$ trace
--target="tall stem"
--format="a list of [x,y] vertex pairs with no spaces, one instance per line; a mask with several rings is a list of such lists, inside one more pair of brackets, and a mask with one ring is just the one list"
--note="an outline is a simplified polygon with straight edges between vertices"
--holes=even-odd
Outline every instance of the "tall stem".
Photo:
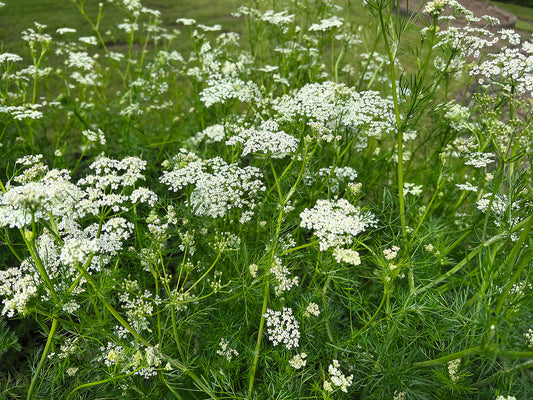
[[38,378],[39,374],[46,360],[52,344],[55,333],[59,325],[59,321],[58,318],[53,318],[52,326],[48,335],[47,341],[40,360],[38,365],[32,378],[29,390],[28,389],[27,400],[31,400]]

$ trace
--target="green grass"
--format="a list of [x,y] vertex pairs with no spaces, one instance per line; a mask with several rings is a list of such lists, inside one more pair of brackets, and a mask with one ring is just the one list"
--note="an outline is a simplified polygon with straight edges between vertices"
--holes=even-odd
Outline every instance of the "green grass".
[[[17,51],[23,48],[23,42],[20,35],[21,31],[30,27],[34,27],[34,22],[47,25],[47,32],[52,33],[62,27],[73,27],[77,29],[79,36],[88,36],[94,34],[91,27],[86,21],[76,7],[73,2],[66,0],[10,0],[0,11],[0,39],[6,49]],[[161,11],[163,24],[167,28],[180,28],[175,22],[177,18],[184,17],[196,19],[199,23],[210,24],[221,24],[225,29],[234,30],[236,24],[232,23],[233,18],[228,14],[236,9],[244,2],[240,0],[200,0],[190,1],[156,0],[145,0],[143,6]],[[104,32],[109,29],[113,30],[117,22],[123,19],[123,12],[111,4],[104,2],[104,17],[101,24]],[[85,8],[87,13],[92,19],[96,18],[98,11],[98,0],[87,0]]]
[[509,11],[516,15],[518,19],[515,28],[517,31],[528,32],[533,32],[533,8],[527,7],[511,4],[493,1],[489,2],[493,5],[500,7]]

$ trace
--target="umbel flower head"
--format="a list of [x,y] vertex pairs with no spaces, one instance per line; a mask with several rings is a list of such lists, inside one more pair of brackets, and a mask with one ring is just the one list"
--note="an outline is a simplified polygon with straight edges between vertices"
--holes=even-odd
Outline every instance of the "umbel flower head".
[[332,247],[341,247],[352,244],[354,237],[369,227],[377,225],[377,219],[371,213],[362,211],[354,206],[347,199],[329,200],[323,200],[319,199],[314,207],[310,209],[305,209],[300,215],[301,221],[300,226],[305,228],[312,229],[319,240],[320,251],[324,251]]
[[258,192],[266,190],[260,179],[262,175],[258,168],[249,166],[241,169],[237,164],[228,164],[219,157],[207,160],[203,160],[192,153],[183,150],[180,154],[174,158],[174,168],[170,171],[164,172],[160,180],[171,188],[174,192],[190,185],[194,187],[190,196],[190,203],[196,215],[206,215],[214,218],[224,216],[230,210],[234,208],[241,209],[249,209],[242,212],[245,219],[241,218],[242,224],[251,218],[250,210],[257,206],[254,197]]
[[281,121],[304,121],[309,122],[314,131],[322,131],[321,136],[328,131],[345,131],[351,134],[361,134],[357,143],[358,148],[366,148],[366,136],[380,136],[392,132],[395,125],[393,110],[393,104],[390,100],[382,98],[378,92],[372,91],[357,92],[354,88],[332,82],[309,83],[292,95],[285,95],[273,101],[273,109],[279,113]]

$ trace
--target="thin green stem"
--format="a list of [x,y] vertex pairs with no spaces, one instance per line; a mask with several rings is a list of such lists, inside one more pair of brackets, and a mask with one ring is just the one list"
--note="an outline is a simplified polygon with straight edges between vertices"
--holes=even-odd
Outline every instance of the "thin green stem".
[[445,356],[435,359],[421,362],[417,362],[412,365],[418,367],[427,367],[439,365],[446,363],[450,361],[458,359],[477,354],[486,350],[481,346],[477,346],[464,350]]
[[57,318],[53,318],[51,327],[41,358],[33,376],[30,385],[27,396],[27,400],[29,400],[32,398],[38,378],[40,372],[46,360],[52,344],[54,336],[59,325],[59,321]]
[[437,285],[460,270],[466,265],[468,264],[470,260],[476,256],[483,248],[483,246],[479,246],[474,249],[460,262],[454,267],[438,278],[434,280],[430,283],[426,285],[419,289],[415,289],[414,294],[418,295]]
[[364,326],[360,329],[353,335],[352,336],[351,340],[353,341],[354,340],[364,332],[368,327],[375,319],[385,303],[386,296],[385,292],[378,307],[374,313]]
[[267,308],[269,293],[269,273],[265,274],[264,291],[262,309],[259,330],[257,337],[256,344],[254,351],[254,357],[251,368],[250,372],[248,388],[248,398],[251,400],[255,377],[255,372],[257,368],[262,338],[262,334],[264,330],[265,319],[264,314],[265,316]]

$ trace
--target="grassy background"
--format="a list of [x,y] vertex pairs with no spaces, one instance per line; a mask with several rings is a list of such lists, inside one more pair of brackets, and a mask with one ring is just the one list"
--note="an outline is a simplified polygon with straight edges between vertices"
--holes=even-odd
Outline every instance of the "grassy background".
[[[29,27],[33,27],[33,21],[48,25],[47,32],[53,32],[60,27],[76,27],[79,36],[86,36],[93,35],[92,29],[71,1],[67,0],[4,0],[5,7],[0,8],[0,42],[4,49],[21,52],[24,46],[20,36],[21,31]],[[234,24],[234,18],[228,14],[234,11],[241,5],[246,4],[247,0],[144,0],[143,5],[161,11],[164,25],[169,28],[180,28],[175,22],[179,17],[193,18],[203,24],[220,24],[228,30],[234,30],[241,34],[238,29],[243,29],[243,24]],[[519,19],[515,28],[525,33],[533,32],[533,8],[525,7],[491,0],[491,4],[499,6],[513,12]],[[116,23],[122,19],[124,14],[113,5],[104,1],[104,17],[102,21],[102,32],[115,28]],[[98,11],[98,3],[103,0],[87,0],[85,7],[91,18],[95,18]]]
[[533,33],[533,1],[530,7],[526,7],[512,4],[499,2],[495,1],[490,1],[491,4],[505,9],[513,13],[517,16],[518,20],[515,29],[522,32]]
[[[94,34],[90,26],[72,2],[68,0],[4,0],[5,7],[0,8],[0,40],[6,49],[13,51],[21,50],[24,46],[20,34],[22,30],[34,26],[34,21],[48,26],[47,33],[53,33],[57,29],[63,27],[70,27],[78,29],[78,36],[88,36]],[[235,19],[228,14],[247,2],[242,0],[144,0],[142,5],[162,11],[161,17],[165,26],[169,28],[180,28],[175,22],[178,17],[195,18],[199,23],[210,24],[220,24],[233,30],[238,26],[232,23]],[[103,33],[109,29],[116,29],[116,23],[124,18],[124,13],[111,4],[104,1],[104,17],[101,24]],[[98,3],[103,0],[87,0],[85,7],[87,13],[94,21],[98,12]]]

